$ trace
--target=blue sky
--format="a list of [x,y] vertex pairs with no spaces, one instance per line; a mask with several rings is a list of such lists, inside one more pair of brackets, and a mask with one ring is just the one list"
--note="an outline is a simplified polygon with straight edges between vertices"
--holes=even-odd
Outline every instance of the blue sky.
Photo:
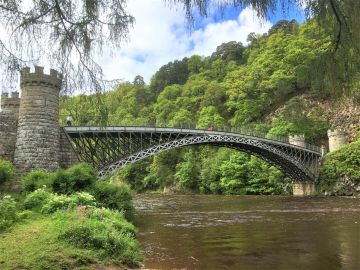
[[194,26],[189,32],[189,26],[185,18],[185,13],[182,7],[170,7],[165,5],[163,0],[130,0],[127,9],[137,20],[130,32],[129,40],[111,54],[105,49],[103,55],[99,56],[98,60],[102,66],[107,79],[121,78],[125,81],[132,81],[137,74],[143,76],[146,82],[150,81],[151,76],[163,65],[171,61],[196,54],[203,56],[209,56],[221,43],[235,40],[246,44],[247,35],[251,32],[263,34],[280,19],[295,19],[301,23],[304,19],[303,11],[300,7],[294,6],[283,12],[281,10],[269,15],[266,19],[262,20],[257,17],[255,12],[249,8],[229,7],[220,12],[215,8],[211,10],[208,17],[204,18],[196,17]]
[[[103,47],[103,53],[96,56],[96,61],[101,65],[106,79],[120,79],[131,82],[138,75],[142,75],[148,84],[152,75],[162,66],[171,61],[196,54],[202,56],[207,56],[216,50],[216,47],[225,42],[234,41],[241,42],[246,45],[246,40],[249,33],[254,32],[260,34],[266,33],[272,25],[281,19],[295,19],[300,23],[304,21],[304,13],[301,7],[293,6],[284,12],[280,10],[261,20],[251,8],[228,7],[220,11],[215,7],[211,8],[206,18],[195,15],[194,27],[190,29],[183,7],[166,5],[164,0],[128,0],[126,10],[135,17],[136,22],[130,30],[129,39],[121,44],[121,48],[113,49]],[[37,64],[45,66],[45,69],[49,69],[49,64],[45,57]],[[0,34],[2,38],[8,36],[0,24]],[[79,59],[75,56],[71,58],[75,64]],[[219,2],[227,0],[216,0]]]

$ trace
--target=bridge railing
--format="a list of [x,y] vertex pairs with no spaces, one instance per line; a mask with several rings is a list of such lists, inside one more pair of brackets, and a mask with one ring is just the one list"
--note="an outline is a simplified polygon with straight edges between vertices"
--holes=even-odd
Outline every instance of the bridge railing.
[[[289,138],[287,137],[274,135],[239,127],[234,127],[222,125],[210,125],[206,127],[200,127],[194,123],[180,123],[172,125],[158,125],[153,122],[140,122],[129,124],[118,120],[120,119],[116,116],[98,117],[100,116],[90,116],[82,119],[78,119],[74,118],[72,125],[82,127],[93,126],[104,127],[109,126],[134,127],[164,128],[171,128],[191,130],[201,130],[205,132],[221,132],[232,133],[255,137],[262,138],[274,141],[281,142],[289,144]],[[305,143],[305,148],[313,151],[321,153],[321,148],[315,145]],[[62,126],[67,126],[66,120],[66,116],[61,115],[59,119],[59,124]]]

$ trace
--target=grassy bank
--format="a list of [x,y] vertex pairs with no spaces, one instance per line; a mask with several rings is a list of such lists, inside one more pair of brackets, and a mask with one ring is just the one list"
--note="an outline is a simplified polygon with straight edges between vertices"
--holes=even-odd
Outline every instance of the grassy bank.
[[143,259],[140,249],[139,243],[136,239],[136,229],[129,221],[132,216],[133,207],[131,202],[132,198],[132,191],[125,185],[116,185],[106,182],[99,183],[93,170],[87,164],[79,164],[67,170],[61,170],[55,173],[48,173],[44,171],[37,171],[31,172],[22,179],[23,189],[22,196],[11,197],[3,188],[3,195],[0,194],[0,269],[102,269],[125,269],[125,267],[138,267]]
[[0,268],[3,269],[88,269],[83,267],[92,263],[95,263],[98,256],[95,251],[77,248],[68,244],[63,241],[59,241],[60,229],[53,217],[38,216],[27,220],[15,225],[11,230],[0,235]]

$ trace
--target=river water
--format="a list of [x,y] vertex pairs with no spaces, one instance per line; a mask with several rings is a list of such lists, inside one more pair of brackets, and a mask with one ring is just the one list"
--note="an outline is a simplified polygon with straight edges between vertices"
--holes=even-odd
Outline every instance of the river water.
[[304,269],[308,270],[317,269],[325,270],[340,269],[352,269],[360,270],[360,198],[319,197],[307,198],[272,196],[226,196],[204,195],[140,195],[135,199],[136,213],[136,224],[139,228],[139,238],[147,258],[144,267],[148,269],[233,269],[250,270]]

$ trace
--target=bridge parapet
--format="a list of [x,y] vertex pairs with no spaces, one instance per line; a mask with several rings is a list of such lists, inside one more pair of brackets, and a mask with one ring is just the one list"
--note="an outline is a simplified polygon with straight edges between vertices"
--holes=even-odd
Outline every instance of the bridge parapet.
[[247,129],[225,126],[212,128],[212,130],[206,129],[208,128],[202,129],[198,128],[194,125],[174,126],[173,127],[169,126],[163,127],[164,126],[146,125],[132,125],[110,126],[98,126],[89,124],[89,125],[65,127],[67,131],[76,132],[90,132],[94,131],[99,132],[122,132],[120,131],[129,132],[154,132],[152,131],[159,132],[186,133],[192,134],[196,133],[201,134],[217,134],[220,132],[226,135],[241,135],[260,138],[265,139],[271,141],[280,142],[286,144],[291,144],[296,147],[305,148],[309,150],[314,152],[321,153],[321,148],[318,146],[306,143],[304,138],[300,136],[302,140],[301,143],[295,144],[290,142],[289,138],[281,136],[271,135]]

